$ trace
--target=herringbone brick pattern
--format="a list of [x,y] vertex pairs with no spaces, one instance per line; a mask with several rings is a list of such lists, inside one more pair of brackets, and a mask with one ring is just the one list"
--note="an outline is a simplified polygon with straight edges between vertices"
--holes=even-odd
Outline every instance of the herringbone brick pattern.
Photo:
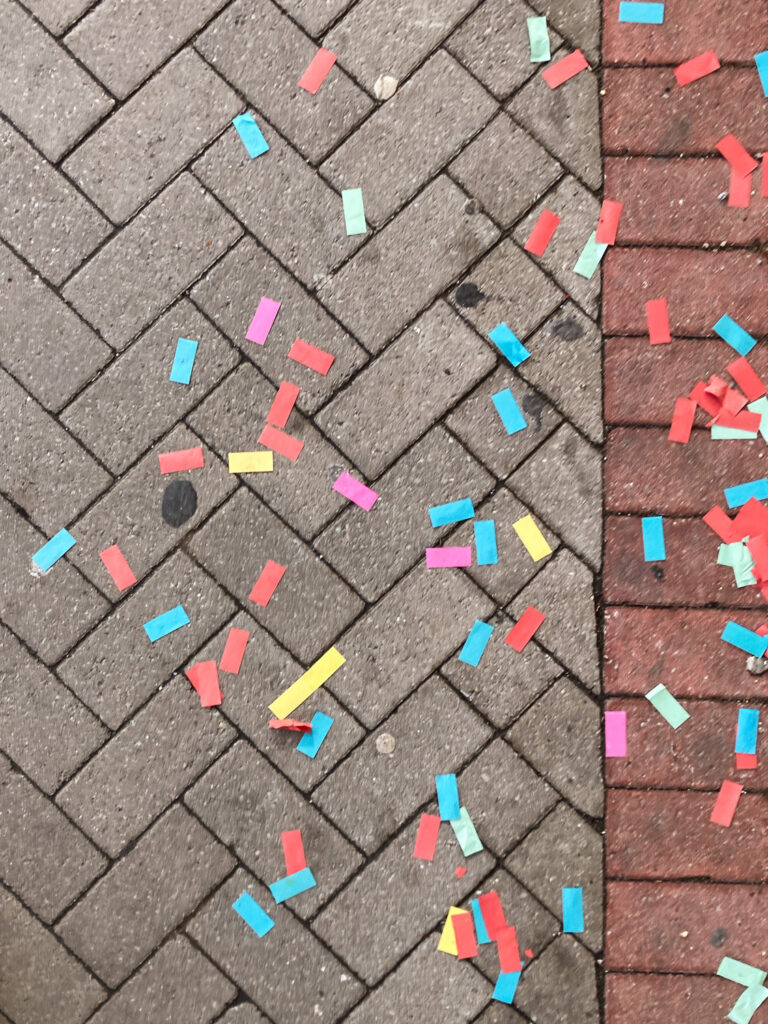
[[[5,456],[0,499],[4,569],[0,583],[2,686],[0,826],[0,1020],[16,1024],[242,1024],[394,1020],[598,1022],[597,958],[602,947],[602,794],[595,591],[601,568],[601,355],[597,285],[570,270],[594,225],[601,182],[597,73],[551,92],[528,60],[524,0],[409,0],[391,5],[368,0],[156,0],[2,0],[0,7],[0,162],[6,195],[0,207],[0,436]],[[487,946],[471,964],[436,953],[437,932],[450,906],[495,887],[533,958],[511,1010],[489,1000],[499,965]],[[266,704],[332,643],[348,662],[310,702],[336,721],[315,761],[266,726]],[[423,550],[438,538],[469,544],[468,526],[431,530],[425,508],[469,494],[499,529],[500,565],[426,573]],[[485,847],[458,879],[459,846],[442,838],[432,865],[411,858],[419,813],[433,809],[435,773],[454,772]],[[286,378],[302,386],[289,431],[305,443],[300,459],[268,475],[230,476],[226,453],[253,448],[278,384]],[[202,710],[181,670],[204,657],[218,658],[232,624],[252,632],[240,676],[224,677],[221,710]],[[549,616],[522,656],[495,643],[474,670],[456,658],[475,618],[507,626],[531,603]],[[283,873],[279,832],[299,827],[319,886],[287,907],[274,908],[262,887]],[[599,51],[599,4],[584,0],[547,9],[556,57],[578,46],[595,62]],[[161,514],[168,481],[157,472],[157,453],[202,444],[206,469],[180,475],[192,500],[181,523]],[[277,925],[266,942],[247,935],[230,905],[245,888],[268,905]],[[542,262],[521,249],[542,205],[563,216],[563,230]],[[267,557],[290,566],[291,583],[260,609],[247,596]],[[517,542],[511,524],[529,511],[540,521],[554,554],[534,565]],[[533,357],[513,373],[486,336],[503,319],[524,339]],[[30,555],[63,526],[79,543],[49,574],[30,573]],[[383,497],[368,516],[330,488],[342,468],[369,482]],[[588,928],[583,936],[561,935],[560,886],[584,886]],[[182,601],[192,624],[153,646],[143,642],[142,622]],[[243,110],[253,110],[271,147],[268,156],[250,162],[230,122]],[[338,63],[314,98],[295,87],[319,44],[338,53]],[[371,230],[363,237],[344,234],[340,190],[362,186]],[[110,583],[97,552],[119,542],[139,582],[123,595]],[[260,296],[280,298],[283,308],[263,349],[244,338]],[[489,396],[513,385],[529,428],[507,437]],[[335,354],[327,378],[285,358],[297,335]],[[190,387],[166,381],[178,336],[200,342]],[[385,72],[400,80],[393,99],[377,102],[375,82]]]

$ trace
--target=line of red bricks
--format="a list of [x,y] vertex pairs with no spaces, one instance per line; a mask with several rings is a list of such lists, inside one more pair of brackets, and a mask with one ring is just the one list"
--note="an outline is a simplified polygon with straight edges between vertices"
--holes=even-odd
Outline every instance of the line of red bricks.
[[[768,722],[768,677],[752,677],[745,669],[745,655],[718,640],[729,616],[754,629],[768,620],[768,611],[756,588],[736,589],[725,568],[716,566],[717,540],[700,518],[713,504],[723,504],[723,487],[768,475],[768,448],[758,442],[712,441],[707,430],[697,429],[686,447],[667,441],[675,399],[714,372],[722,376],[736,354],[713,334],[712,326],[726,312],[757,338],[768,334],[768,245],[763,253],[768,210],[758,171],[749,209],[727,207],[729,167],[715,151],[715,142],[731,131],[755,155],[768,148],[768,109],[751,56],[768,45],[768,7],[763,0],[701,4],[690,0],[666,0],[664,26],[619,24],[617,0],[604,3],[603,141],[606,197],[624,202],[617,244],[604,259],[605,417],[608,428],[605,473],[605,708],[628,711],[628,759],[606,761],[606,1024],[668,1024],[669,1020],[712,1022],[723,1020],[742,990],[714,975],[724,954],[768,969],[768,836],[764,792],[768,786],[768,750],[761,752],[758,771],[736,773],[732,739],[739,705],[759,707]],[[663,682],[692,714],[687,724],[674,732],[643,696]],[[708,822],[715,796],[725,777],[742,782],[746,787],[731,828]],[[713,75],[680,89],[672,67],[713,48],[724,66]],[[667,562],[644,563],[640,517],[664,515]],[[667,298],[673,343],[649,345],[645,301]],[[748,357],[768,382],[768,348],[763,341]]]

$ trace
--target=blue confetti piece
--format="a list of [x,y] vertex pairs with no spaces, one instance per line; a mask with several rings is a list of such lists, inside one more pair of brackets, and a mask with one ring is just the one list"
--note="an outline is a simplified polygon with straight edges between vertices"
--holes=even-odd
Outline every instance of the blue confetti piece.
[[182,605],[177,606],[144,624],[144,628],[151,643],[190,623],[189,618]]
[[471,907],[478,944],[489,944],[491,941],[487,931],[478,899],[471,899]]
[[283,878],[270,885],[269,888],[276,903],[281,903],[290,898],[300,894],[316,886],[316,882],[310,868],[308,867]]
[[664,4],[656,2],[633,2],[633,0],[624,0],[620,3],[619,14],[619,21],[627,23],[654,24],[662,24],[664,20]]
[[248,893],[244,892],[231,906],[259,937],[262,937],[274,927],[274,921]]
[[768,478],[760,478],[760,479],[731,487],[724,490],[724,494],[729,508],[738,507],[745,504],[753,497],[759,500],[765,500],[768,496]]
[[508,361],[515,367],[529,357],[530,353],[511,330],[506,323],[502,322],[489,332],[489,337]]
[[762,657],[766,650],[768,639],[730,620],[726,625],[721,636],[722,640],[756,657]]
[[314,758],[318,752],[322,743],[326,737],[334,721],[332,717],[327,715],[320,711],[316,711],[313,716],[310,723],[312,727],[312,732],[303,734],[297,746],[297,750],[310,758]]
[[498,560],[495,520],[476,521],[474,525],[475,541],[478,565],[484,565],[497,564]]
[[763,90],[765,96],[768,97],[768,49],[755,55],[755,61]]
[[739,708],[735,753],[744,754],[755,754],[757,750],[758,727],[759,721],[759,709]]
[[459,797],[456,776],[455,774],[436,775],[436,787],[439,810],[441,820],[457,820],[461,817]]
[[497,979],[492,996],[494,1000],[510,1005],[513,1003],[521,972],[500,973]]
[[476,668],[493,631],[493,626],[480,620],[476,620],[470,632],[458,657],[460,661]]
[[232,122],[236,129],[249,155],[252,159],[261,155],[269,150],[269,146],[251,114],[245,113],[235,117]]
[[61,529],[44,545],[32,556],[32,560],[41,570],[46,571],[70,549],[75,545],[76,541],[66,529]]
[[526,427],[527,423],[510,390],[506,389],[493,395],[492,400],[508,434],[511,435]]
[[583,892],[581,887],[562,887],[562,901],[563,933],[584,933],[583,897]]
[[756,339],[754,338],[728,315],[724,315],[714,326],[714,331],[727,343],[742,356],[746,356],[756,344]]
[[665,544],[663,522],[663,517],[658,516],[642,518],[642,528],[644,552],[645,562],[666,560]]
[[428,508],[432,527],[437,527],[462,521],[474,517],[475,511],[471,497]]
[[174,360],[169,381],[189,385],[198,345],[196,341],[184,338],[178,338]]

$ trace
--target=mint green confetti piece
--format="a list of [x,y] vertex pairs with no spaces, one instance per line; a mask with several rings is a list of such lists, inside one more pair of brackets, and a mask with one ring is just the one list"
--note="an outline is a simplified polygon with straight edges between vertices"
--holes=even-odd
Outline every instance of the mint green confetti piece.
[[591,279],[598,267],[605,253],[608,248],[607,244],[596,242],[596,231],[591,234],[574,267],[573,272],[587,279]]
[[715,423],[711,429],[711,439],[716,440],[749,439],[755,439],[759,435],[755,432],[725,426]]
[[527,17],[527,24],[530,46],[530,61],[536,63],[547,62],[551,59],[550,42],[548,33],[546,16],[539,17]]
[[752,412],[755,412],[761,415],[761,422],[759,431],[763,438],[768,442],[768,397],[764,396],[747,405],[747,409]]
[[689,714],[663,684],[659,684],[645,695],[652,705],[675,730],[691,716]]
[[716,973],[720,977],[746,987],[754,987],[761,986],[768,976],[767,972],[748,964],[730,957],[724,957],[721,962]]
[[754,1013],[768,997],[768,988],[761,985],[746,988],[726,1017],[735,1024],[749,1024]]
[[342,190],[342,197],[346,231],[347,235],[365,234],[367,230],[364,210],[362,189],[360,188]]
[[483,845],[479,838],[469,815],[465,807],[460,807],[460,818],[451,821],[451,825],[453,829],[464,856],[469,856],[483,850]]

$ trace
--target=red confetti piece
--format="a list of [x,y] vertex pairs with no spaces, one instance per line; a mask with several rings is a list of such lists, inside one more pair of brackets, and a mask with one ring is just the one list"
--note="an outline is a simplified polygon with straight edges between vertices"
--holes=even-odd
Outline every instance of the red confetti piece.
[[266,607],[274,593],[287,568],[272,560],[268,560],[249,594],[249,599],[262,607]]
[[623,204],[619,202],[606,199],[603,201],[596,231],[595,242],[602,244],[614,245],[616,237]]
[[733,525],[735,533],[735,540],[739,540],[746,536],[756,536],[768,532],[768,509],[759,501],[753,497],[743,506],[733,521]]
[[258,443],[295,462],[304,447],[304,442],[271,425],[266,425],[258,438]]
[[423,813],[420,819],[413,852],[413,857],[421,860],[432,861],[434,857],[440,824],[440,816]]
[[457,949],[457,955],[459,960],[472,958],[477,955],[478,949],[471,912],[463,914],[454,914],[451,919],[453,926]]
[[301,830],[297,830],[285,831],[281,832],[281,839],[286,867],[286,874],[290,875],[307,868],[307,863],[302,839]]
[[115,584],[120,592],[136,583],[136,577],[116,543],[100,553],[100,557]]
[[762,160],[762,197],[768,197],[768,150],[763,153]]
[[728,134],[716,144],[716,148],[734,169],[742,176],[750,175],[759,165],[733,134]]
[[758,433],[762,419],[761,414],[743,411],[735,415],[728,410],[724,408],[717,418],[717,423],[723,426]]
[[543,209],[525,244],[524,250],[538,257],[542,257],[560,222],[561,218],[549,210]]
[[289,358],[325,376],[329,372],[335,357],[331,354],[298,338],[294,342],[288,354]]
[[681,397],[677,399],[668,437],[670,441],[686,444],[689,440],[694,421],[696,410],[696,403],[689,398]]
[[703,516],[704,523],[725,543],[732,543],[740,539],[735,528],[734,523],[722,508],[718,506],[714,506],[708,513]]
[[161,474],[200,468],[204,468],[204,459],[202,446],[194,448],[158,454]]
[[674,72],[679,86],[684,86],[705,76],[719,69],[721,65],[714,51],[710,50],[679,65]]
[[505,643],[517,651],[521,652],[545,619],[545,615],[532,606],[528,606],[518,621],[509,632],[505,638]]
[[206,707],[216,706],[222,703],[223,695],[219,686],[217,666],[215,660],[209,660],[197,664],[185,670],[185,674],[200,697],[201,706]]
[[665,298],[647,301],[645,305],[650,339],[651,344],[669,343],[671,339],[667,303]]
[[478,896],[478,903],[488,936],[492,941],[496,940],[498,933],[507,927],[507,923],[498,893],[494,891]]
[[580,72],[588,68],[588,63],[580,48],[541,72],[542,76],[550,88],[554,89]]
[[455,874],[457,879],[461,879],[467,872],[467,867],[462,865],[455,868]]
[[300,387],[290,382],[282,381],[267,416],[267,423],[279,428],[284,428],[300,392]]
[[754,369],[744,356],[727,365],[726,369],[750,403],[766,394],[767,389]]
[[324,48],[320,48],[299,80],[298,86],[311,94],[315,94],[336,61],[336,55]]
[[719,415],[722,409],[722,402],[711,394],[707,389],[707,385],[703,381],[699,381],[691,391],[688,397],[707,412],[711,416],[715,417]]
[[526,949],[525,952],[525,956],[530,959],[533,959],[534,955],[532,949]]
[[743,786],[730,780],[724,780],[715,802],[713,810],[710,816],[710,822],[726,827],[731,825],[739,799],[743,790]]
[[290,718],[282,719],[276,719],[274,718],[269,721],[269,729],[292,731],[304,733],[308,733],[312,731],[311,723],[301,721]]
[[521,971],[522,967],[515,926],[509,926],[498,931],[496,938],[501,972],[505,973]]
[[729,182],[729,189],[728,206],[735,208],[748,208],[750,203],[752,185],[750,173],[745,176],[739,173],[736,169],[732,167]]
[[233,674],[239,673],[247,644],[250,637],[251,632],[231,626],[219,666],[220,670]]

